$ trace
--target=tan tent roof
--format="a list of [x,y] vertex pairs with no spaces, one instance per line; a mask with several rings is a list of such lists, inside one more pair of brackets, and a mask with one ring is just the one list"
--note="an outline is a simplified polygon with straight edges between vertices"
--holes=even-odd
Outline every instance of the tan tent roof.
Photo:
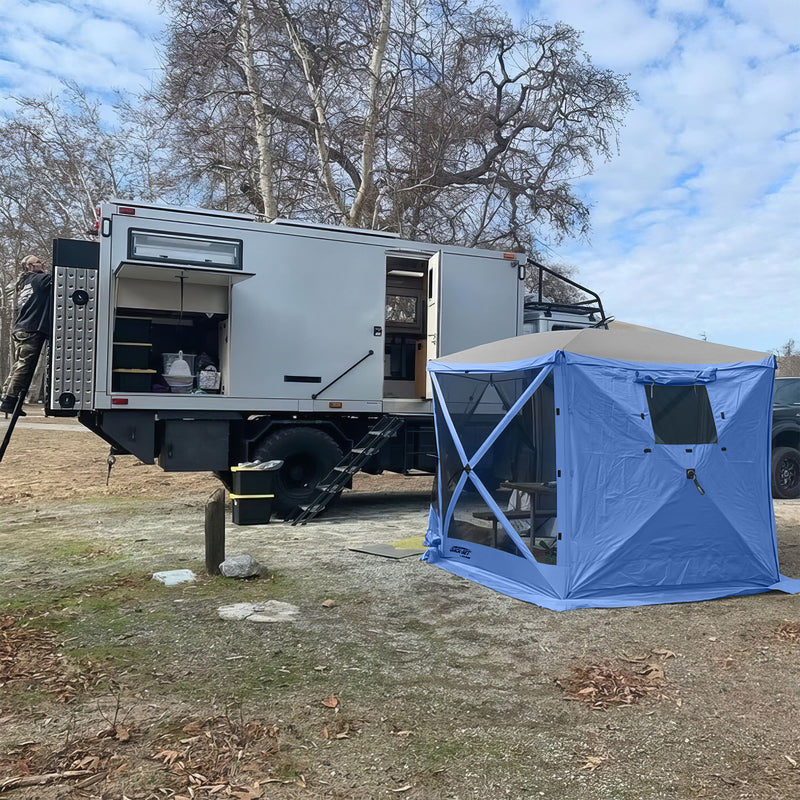
[[592,328],[531,334],[489,343],[436,359],[445,363],[502,363],[539,357],[555,351],[562,351],[593,357],[635,362],[693,364],[717,364],[760,361],[770,356],[766,353],[741,349],[694,339],[625,323],[612,323],[609,330]]

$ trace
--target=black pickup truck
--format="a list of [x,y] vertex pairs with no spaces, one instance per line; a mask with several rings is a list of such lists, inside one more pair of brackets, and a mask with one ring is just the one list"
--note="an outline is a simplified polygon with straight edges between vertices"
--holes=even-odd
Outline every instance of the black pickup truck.
[[776,378],[773,401],[772,446],[771,474],[772,478],[772,493],[774,498],[793,499],[800,497],[800,377]]

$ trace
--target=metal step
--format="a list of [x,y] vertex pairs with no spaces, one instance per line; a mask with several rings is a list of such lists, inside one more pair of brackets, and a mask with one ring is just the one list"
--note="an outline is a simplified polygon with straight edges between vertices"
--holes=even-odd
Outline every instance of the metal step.
[[310,504],[300,507],[300,511],[292,521],[292,525],[304,524],[323,511],[343,490],[349,481],[373,455],[377,454],[380,450],[404,423],[402,418],[386,416],[380,418],[358,443],[353,447],[316,487],[318,493]]

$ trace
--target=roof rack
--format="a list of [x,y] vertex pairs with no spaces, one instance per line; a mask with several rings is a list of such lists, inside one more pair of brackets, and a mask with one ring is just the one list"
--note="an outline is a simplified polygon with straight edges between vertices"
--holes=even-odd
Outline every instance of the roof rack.
[[[525,310],[541,310],[548,316],[555,312],[562,312],[586,315],[599,314],[601,324],[607,320],[600,297],[597,293],[561,274],[530,258],[528,264],[539,269],[538,290],[536,294],[526,295],[524,302]],[[589,298],[575,303],[553,302],[545,299],[543,292],[543,281],[545,273],[587,294]]]

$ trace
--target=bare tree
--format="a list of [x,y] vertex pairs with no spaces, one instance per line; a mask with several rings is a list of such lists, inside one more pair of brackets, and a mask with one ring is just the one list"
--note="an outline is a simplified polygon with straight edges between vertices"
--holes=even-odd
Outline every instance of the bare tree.
[[47,259],[54,237],[82,238],[93,227],[97,202],[111,196],[150,199],[168,194],[170,187],[164,180],[165,172],[156,163],[167,155],[160,152],[156,139],[146,125],[130,118],[130,109],[122,106],[116,125],[103,118],[103,108],[74,87],[67,87],[62,95],[18,100],[15,115],[0,122],[0,285],[3,289],[0,311],[0,374],[6,375],[10,366],[11,348],[10,331],[14,316],[13,291],[22,257],[33,251]]
[[777,362],[777,377],[787,377],[800,376],[800,350],[795,340],[790,337],[781,347],[774,351]]
[[516,28],[494,5],[467,0],[165,0],[173,15],[166,50],[164,80],[153,98],[161,107],[170,135],[205,201],[343,224],[396,230],[408,236],[486,246],[532,246],[534,235],[552,239],[587,231],[589,210],[572,188],[575,179],[591,172],[594,158],[613,155],[618,128],[633,98],[624,77],[594,67],[571,27],[530,22]]

